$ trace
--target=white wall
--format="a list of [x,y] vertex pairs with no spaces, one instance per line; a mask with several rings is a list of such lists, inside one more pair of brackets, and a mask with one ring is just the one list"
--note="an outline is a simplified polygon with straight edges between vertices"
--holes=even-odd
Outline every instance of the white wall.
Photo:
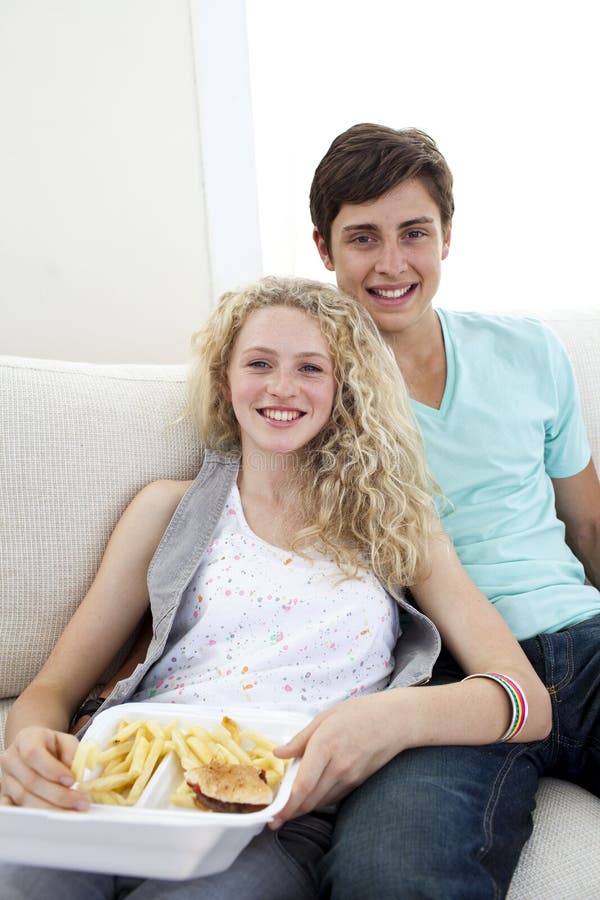
[[310,0],[289,4],[276,0],[247,0],[262,239],[265,270],[329,279],[311,241],[308,195],[314,169],[335,136],[356,122],[376,122],[394,127],[419,126],[437,140],[455,175],[456,210],[451,251],[445,264],[439,303],[454,308],[537,310],[600,307],[596,268],[600,182],[596,174],[600,148],[597,107],[600,66],[595,6],[587,0],[504,0],[498,4],[474,0],[431,0],[411,3],[394,0]]
[[[0,353],[104,362],[178,362],[187,359],[189,339],[219,292],[235,283],[261,274],[243,0],[227,0],[223,5],[195,0],[0,0]],[[221,216],[231,216],[231,209],[256,238],[246,242],[247,253],[234,256],[224,276]],[[213,165],[216,133],[223,137],[235,132],[247,191],[241,199],[232,173]],[[229,52],[238,60],[226,79],[213,74],[215,56]],[[233,28],[224,18],[224,6],[232,16]]]

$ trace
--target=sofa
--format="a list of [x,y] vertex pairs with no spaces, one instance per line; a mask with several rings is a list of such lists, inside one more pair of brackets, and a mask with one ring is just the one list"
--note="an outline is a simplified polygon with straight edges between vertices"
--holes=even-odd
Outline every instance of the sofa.
[[[192,478],[200,465],[201,451],[184,413],[186,366],[161,365],[102,365],[0,356],[0,748],[8,708],[40,668],[92,580],[111,530],[130,499],[148,481],[166,477],[180,479]],[[509,900],[531,900],[600,898],[600,800],[580,787],[545,777],[539,786],[532,833],[510,887]],[[597,465],[600,461],[600,311],[592,313],[557,315],[546,321],[559,333],[573,361],[581,391],[583,408]]]

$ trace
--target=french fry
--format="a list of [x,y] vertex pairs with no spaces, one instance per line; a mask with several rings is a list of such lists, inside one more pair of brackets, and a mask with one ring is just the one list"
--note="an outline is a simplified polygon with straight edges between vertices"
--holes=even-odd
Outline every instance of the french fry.
[[97,764],[106,764],[116,759],[123,759],[134,745],[134,741],[132,740],[112,745],[104,751],[99,752],[97,760]]
[[79,784],[79,788],[82,792],[89,793],[109,791],[117,790],[131,784],[135,779],[135,773],[130,771],[114,775],[104,776],[99,776],[96,778],[85,780]]
[[241,734],[240,729],[238,723],[234,720],[227,716],[223,716],[221,724],[230,734],[233,739],[237,743],[241,745]]
[[184,770],[184,772],[198,765],[199,760],[193,753],[188,746],[182,733],[178,729],[173,729],[172,738],[176,754],[177,754]]
[[112,791],[95,791],[91,793],[92,802],[99,804],[104,804],[119,805],[123,806],[126,802],[122,793],[118,791],[114,790]]
[[141,730],[139,730],[136,737],[133,749],[133,754],[131,762],[130,771],[138,776],[142,773],[147,755],[150,747],[150,743]]
[[273,769],[267,769],[269,770],[264,770],[266,783],[272,788],[273,792],[278,788],[281,782],[282,778],[281,774]]
[[196,806],[194,793],[185,780],[182,780],[171,796],[171,801],[177,805],[191,807]]
[[163,757],[164,740],[161,738],[157,738],[149,745],[149,749],[142,771],[132,786],[127,799],[128,805],[132,805],[138,800],[156,768],[159,760]]
[[84,773],[86,769],[92,769],[96,767],[99,753],[98,745],[94,742],[89,740],[79,742],[72,764],[71,768],[75,782],[80,782],[83,778]]
[[104,775],[112,774],[116,774],[128,771],[128,765],[126,759],[122,758],[123,759],[118,759],[112,760],[106,765],[103,771]]
[[149,737],[152,737],[156,739],[164,740],[164,731],[160,724],[154,721],[150,720],[151,721],[145,721],[144,725]]
[[135,721],[131,722],[123,721],[120,724],[112,740],[116,743],[127,740],[139,730],[140,726],[140,721]]
[[223,762],[229,762],[228,755],[224,752],[224,748],[213,737],[206,729],[199,726],[192,726],[187,730],[189,736],[197,737],[201,741],[204,748],[204,755],[210,754],[209,762],[214,759],[218,759]]
[[262,748],[268,751],[272,751],[277,745],[259,732],[251,729],[246,729],[240,732],[240,740],[247,740],[257,747]]
[[234,740],[233,740],[229,731],[221,725],[216,725],[212,732],[213,737],[235,757],[234,761],[245,764],[251,764],[251,759],[247,752]]
[[178,723],[175,720],[168,723],[167,725],[163,726],[164,737],[165,741],[171,739],[173,730],[174,730],[178,727]]
[[271,754],[260,757],[253,757],[252,764],[259,768],[267,770],[272,770],[276,772],[280,775],[284,775],[286,761]]
[[200,738],[195,735],[191,735],[186,738],[186,742],[200,762],[202,764],[209,764],[214,757],[209,745]]
[[171,798],[171,802],[175,805],[179,807],[187,808],[192,809],[197,809],[199,808],[192,795],[193,794],[186,795],[184,794],[178,795],[174,793]]

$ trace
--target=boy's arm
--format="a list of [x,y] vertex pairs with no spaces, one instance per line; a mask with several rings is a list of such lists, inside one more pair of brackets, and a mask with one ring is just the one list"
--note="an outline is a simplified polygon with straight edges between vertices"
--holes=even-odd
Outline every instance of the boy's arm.
[[557,516],[564,522],[566,531],[565,538],[568,545],[583,564],[587,578],[596,587],[600,589],[600,484],[593,461],[591,459],[586,468],[577,474],[569,477],[552,479],[554,488]]

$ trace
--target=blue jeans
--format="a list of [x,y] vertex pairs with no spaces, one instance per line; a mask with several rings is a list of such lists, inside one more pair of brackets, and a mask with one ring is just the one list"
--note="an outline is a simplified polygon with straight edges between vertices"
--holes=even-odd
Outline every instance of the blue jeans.
[[332,815],[324,813],[306,815],[287,823],[277,833],[266,828],[254,838],[225,872],[202,878],[180,881],[147,879],[17,865],[0,862],[0,897],[4,900],[119,900],[126,897],[130,900],[212,900],[296,900],[314,900],[317,895],[316,871],[318,863],[329,844],[332,828]]
[[[505,896],[521,851],[532,830],[532,813],[539,776],[548,775],[576,782],[600,797],[600,616],[554,634],[546,634],[522,642],[522,647],[552,696],[553,730],[546,740],[527,744],[499,744],[480,747],[435,747],[415,749],[399,754],[344,801],[338,812],[332,845],[322,862],[322,897],[349,900],[425,900],[497,900]],[[432,683],[445,684],[464,676],[447,653],[437,662]]]

